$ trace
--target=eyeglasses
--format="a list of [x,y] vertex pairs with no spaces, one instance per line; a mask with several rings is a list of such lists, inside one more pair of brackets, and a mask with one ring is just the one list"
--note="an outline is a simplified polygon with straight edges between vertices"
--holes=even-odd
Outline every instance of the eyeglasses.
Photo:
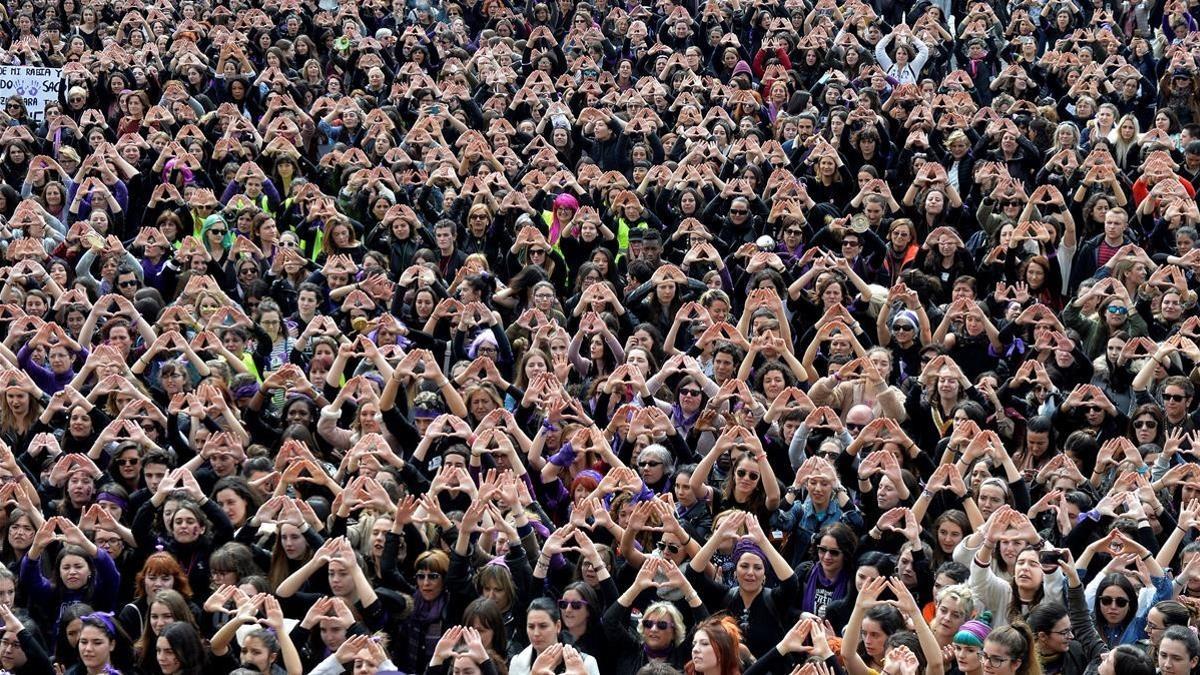
[[760,474],[758,472],[748,471],[744,469],[736,469],[736,476],[739,478],[748,478],[753,481],[757,481],[760,477]]
[[435,572],[418,572],[415,576],[417,581],[436,581],[442,579],[442,574]]
[[668,543],[660,541],[656,543],[656,548],[661,551],[666,551],[672,554],[678,554],[681,549],[680,545]]
[[584,600],[569,600],[561,599],[557,602],[559,609],[567,609],[578,610],[588,606],[588,602]]
[[1162,397],[1164,401],[1178,402],[1182,402],[1187,400],[1188,396],[1181,394],[1168,394],[1164,393]]
[[1122,609],[1125,608],[1129,605],[1129,601],[1127,598],[1123,597],[1101,596],[1099,599],[1102,606],[1115,606]]
[[673,623],[666,620],[661,620],[644,619],[640,622],[644,630],[658,629],[656,630],[667,630],[673,628]]
[[639,461],[636,465],[640,468],[654,468],[663,465],[663,462],[653,460]]
[[1145,429],[1156,429],[1158,425],[1157,421],[1153,420],[1138,420],[1133,423],[1133,427],[1138,430]]
[[1072,628],[1069,627],[1065,629],[1060,631],[1048,631],[1049,633],[1062,636],[1064,638],[1071,638],[1074,634]]
[[684,395],[694,397],[699,397],[703,392],[699,389],[685,388],[680,390],[680,395]]
[[988,666],[999,667],[1013,660],[1011,657],[1007,657],[990,655],[985,652],[980,654],[980,658],[983,664]]
[[841,549],[818,546],[817,549],[818,556],[823,556],[838,557],[842,555]]

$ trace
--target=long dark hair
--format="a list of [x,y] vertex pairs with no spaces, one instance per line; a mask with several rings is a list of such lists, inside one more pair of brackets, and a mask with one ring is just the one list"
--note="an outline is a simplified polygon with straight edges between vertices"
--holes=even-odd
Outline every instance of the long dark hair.
[[1125,617],[1115,628],[1122,632],[1125,626],[1129,624],[1137,612],[1138,601],[1137,594],[1131,583],[1122,573],[1110,573],[1103,577],[1097,589],[1092,610],[1096,627],[1102,638],[1107,642],[1105,637],[1107,630],[1101,611],[1101,601],[1105,590],[1114,586],[1118,588],[1126,599],[1128,603],[1125,608]]
[[182,621],[177,621],[166,626],[160,636],[166,638],[181,666],[180,675],[201,675],[204,671],[206,664],[206,655],[200,634],[192,624]]
[[101,630],[113,643],[108,662],[121,671],[130,670],[134,662],[134,656],[131,638],[119,624],[112,613],[100,612],[94,612],[80,617],[81,629],[91,627]]

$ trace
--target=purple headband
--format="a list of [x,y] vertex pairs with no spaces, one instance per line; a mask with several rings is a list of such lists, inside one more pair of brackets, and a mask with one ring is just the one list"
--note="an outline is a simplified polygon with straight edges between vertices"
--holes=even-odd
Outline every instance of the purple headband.
[[765,567],[769,564],[766,556],[762,549],[756,544],[750,540],[742,539],[735,544],[732,554],[732,558],[735,564],[743,554],[749,553],[758,556],[762,561]]
[[95,620],[99,621],[106,626],[110,634],[115,637],[117,634],[117,630],[114,622],[112,613],[104,612],[94,612],[80,618],[84,621],[89,620]]
[[433,419],[439,416],[441,413],[436,410],[430,408],[414,407],[413,414],[415,418],[426,419]]
[[257,394],[260,388],[258,384],[252,382],[241,385],[232,391],[232,394],[235,399],[250,398]]
[[486,563],[485,566],[497,566],[502,567],[505,569],[510,569],[504,557],[502,556],[497,557],[493,558]]
[[116,494],[102,490],[97,496],[97,502],[105,501],[119,506],[123,511],[128,509],[128,501]]

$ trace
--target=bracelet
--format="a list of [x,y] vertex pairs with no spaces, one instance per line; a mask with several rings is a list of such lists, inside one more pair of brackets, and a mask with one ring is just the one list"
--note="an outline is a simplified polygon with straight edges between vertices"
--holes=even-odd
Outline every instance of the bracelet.
[[1144,561],[1149,560],[1152,556],[1151,552],[1147,552],[1144,556],[1141,557],[1141,560]]
[[686,542],[684,542],[679,546],[684,547],[685,547],[689,545],[692,542],[693,538],[690,534],[688,534],[688,538]]

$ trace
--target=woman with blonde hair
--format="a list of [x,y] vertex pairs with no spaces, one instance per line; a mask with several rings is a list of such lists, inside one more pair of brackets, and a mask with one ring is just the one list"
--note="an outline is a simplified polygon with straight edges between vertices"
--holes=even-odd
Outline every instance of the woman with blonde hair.
[[1141,137],[1140,125],[1136,117],[1132,114],[1126,114],[1120,118],[1113,130],[1106,136],[1112,147],[1112,155],[1121,171],[1128,171],[1140,163],[1141,147],[1140,141]]

